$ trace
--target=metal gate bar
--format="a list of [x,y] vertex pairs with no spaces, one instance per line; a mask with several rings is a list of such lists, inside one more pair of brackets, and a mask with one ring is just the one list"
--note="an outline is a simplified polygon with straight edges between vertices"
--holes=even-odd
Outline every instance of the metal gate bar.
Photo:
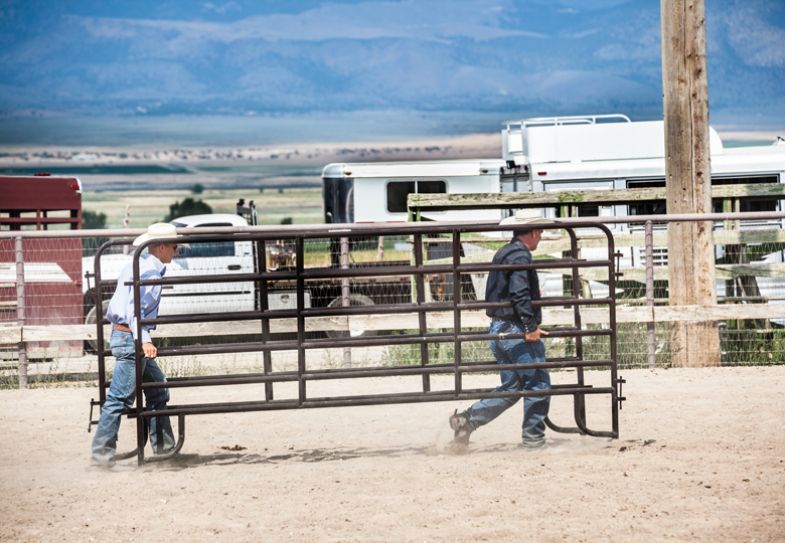
[[[613,394],[616,388],[612,387],[573,387],[562,389],[555,387],[547,391],[539,392],[521,392],[499,393],[487,392],[487,389],[471,389],[458,394],[452,392],[406,393],[391,393],[362,397],[344,397],[314,398],[301,402],[297,399],[287,400],[234,402],[210,404],[191,404],[187,406],[170,406],[164,411],[143,411],[142,416],[150,418],[164,414],[171,415],[215,414],[228,412],[259,411],[300,408],[338,407],[394,404],[465,400],[487,398],[514,397],[518,398],[544,396],[561,396],[579,394],[599,395],[604,394]],[[594,435],[605,437],[619,437],[612,432],[593,432]]]
[[[432,365],[425,367],[385,367],[308,370],[301,375],[312,381],[364,377],[377,377],[451,374],[454,370],[462,373],[494,372],[504,369],[517,369],[540,368],[554,369],[577,368],[603,368],[612,365],[609,359],[588,361],[568,359],[560,360],[549,359],[546,363],[513,365],[497,364],[489,362],[481,363],[465,362],[455,370],[453,364]],[[152,383],[144,383],[142,388],[176,388],[210,386],[220,386],[232,384],[254,384],[299,381],[300,372],[274,372],[192,377],[182,377],[168,378],[166,384]]]

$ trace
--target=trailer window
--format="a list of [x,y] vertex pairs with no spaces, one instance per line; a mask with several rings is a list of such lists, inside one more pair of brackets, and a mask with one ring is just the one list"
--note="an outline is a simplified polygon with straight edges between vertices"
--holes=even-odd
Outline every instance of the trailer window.
[[231,241],[223,241],[219,242],[197,242],[186,245],[180,245],[178,252],[177,257],[181,258],[204,257],[220,257],[235,256],[235,243]]
[[[196,242],[180,245],[176,258],[209,257],[224,257],[235,256],[235,243],[231,241],[220,241],[216,242]],[[183,223],[175,220],[170,222],[178,228],[193,226],[204,227],[221,227],[232,226],[231,223],[218,222],[212,223],[204,223],[196,225]]]
[[600,209],[599,205],[595,204],[579,204],[578,207],[578,217],[596,217],[600,216]]
[[354,178],[335,178],[323,177],[323,195],[325,223],[350,223],[354,222],[354,200],[353,196]]
[[[778,211],[778,200],[774,198],[752,198],[740,197],[738,201],[738,208],[733,210],[742,212],[755,211]],[[712,186],[725,185],[744,184],[777,183],[780,179],[775,175],[768,176],[712,178]],[[666,214],[666,204],[663,200],[654,202],[642,202],[629,205],[629,215],[638,215]],[[627,180],[628,188],[665,187],[665,179],[654,179],[652,180]],[[712,202],[712,211],[718,213],[723,212],[723,198],[714,198]]]
[[[666,214],[666,203],[664,199],[660,201],[649,201],[629,204],[628,211],[628,215],[643,215]],[[627,180],[627,188],[648,188],[665,187],[665,179],[651,179],[649,180]]]
[[407,198],[409,194],[416,193],[423,194],[446,193],[446,183],[443,181],[396,181],[387,183],[387,211],[393,213],[403,213],[407,212]]
[[[730,211],[749,212],[774,212],[778,210],[778,200],[771,198],[763,198],[759,199],[749,198],[739,198],[737,203],[738,207]],[[756,184],[763,183],[779,183],[778,176],[774,175],[769,176],[744,177],[722,178],[712,178],[712,185]],[[721,198],[713,199],[712,207],[714,212],[719,213],[723,212],[723,201]]]

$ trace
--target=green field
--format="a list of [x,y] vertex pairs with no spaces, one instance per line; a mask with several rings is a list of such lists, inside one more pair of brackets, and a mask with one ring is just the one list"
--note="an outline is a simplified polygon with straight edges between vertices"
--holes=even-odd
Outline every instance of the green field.
[[280,224],[284,218],[291,218],[293,224],[310,224],[323,223],[321,188],[302,188],[282,189],[268,188],[263,191],[248,189],[236,189],[222,190],[206,189],[200,194],[194,194],[189,190],[144,190],[87,192],[83,193],[83,209],[97,213],[104,213],[107,217],[107,228],[124,228],[124,218],[128,216],[128,227],[145,227],[154,222],[162,220],[169,212],[169,206],[190,197],[201,200],[210,205],[214,213],[234,213],[236,202],[241,198],[255,202],[259,213],[260,224]]

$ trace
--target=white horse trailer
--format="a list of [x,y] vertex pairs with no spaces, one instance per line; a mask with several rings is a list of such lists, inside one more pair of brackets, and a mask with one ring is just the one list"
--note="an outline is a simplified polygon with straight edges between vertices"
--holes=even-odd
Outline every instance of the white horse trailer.
[[[408,221],[407,196],[412,193],[456,193],[499,192],[501,171],[505,164],[502,159],[484,160],[466,160],[362,163],[335,163],[325,166],[322,173],[325,223],[403,222]],[[455,211],[435,212],[426,217],[432,220],[497,219],[500,213],[495,210],[483,211]]]
[[[666,187],[665,172],[664,123],[660,121],[632,122],[624,115],[541,118],[507,122],[502,132],[504,171],[500,180],[502,191],[529,192],[536,193],[571,190],[616,190],[634,188]],[[781,138],[772,144],[740,147],[725,147],[717,132],[710,127],[711,185],[743,185],[785,183],[785,142]],[[615,217],[666,214],[666,202],[661,200],[610,204],[582,203],[572,206],[574,215],[582,217]],[[783,200],[762,198],[738,198],[732,211],[744,212],[755,211],[773,212],[783,210]],[[783,277],[758,277],[756,289],[767,299],[785,297],[785,281]],[[626,269],[645,266],[645,247],[617,247],[621,255],[620,265]],[[782,245],[773,244],[768,248],[753,251],[753,262],[777,264],[783,262]],[[747,230],[783,228],[782,220],[743,221],[740,227]],[[667,265],[667,248],[654,247],[654,265]],[[643,226],[618,224],[611,227],[620,232],[642,230]],[[719,295],[730,294],[730,285],[724,280],[717,280],[717,291]],[[721,200],[714,199],[712,212],[728,211]],[[725,246],[717,246],[716,255],[719,263],[725,256]],[[553,207],[545,210],[545,216],[556,217],[559,212]]]
[[[544,192],[570,190],[610,190],[665,186],[664,125],[662,121],[631,122],[624,114],[541,118],[506,122],[502,134],[502,159],[391,162],[369,163],[333,163],[325,166],[322,173],[325,223],[395,222],[407,220],[406,196],[411,193],[441,193]],[[770,145],[726,147],[715,130],[710,128],[712,185],[785,183],[785,142],[782,138]],[[611,205],[578,204],[577,216],[617,216],[659,214],[665,212],[665,201],[654,203]],[[500,218],[499,212],[492,210],[456,211],[429,212],[429,217],[435,220],[492,219]],[[744,198],[735,211],[781,211],[783,202],[767,198]],[[556,217],[557,209],[547,209],[546,215]],[[714,211],[721,211],[721,203],[716,203]]]
[[[628,117],[621,115],[541,118],[507,122],[502,132],[502,155],[506,165],[500,183],[503,192],[541,192],[584,189],[607,190],[665,186],[664,125],[662,121],[631,122]],[[710,127],[710,145],[712,185],[785,183],[785,141],[781,139],[770,145],[727,148],[714,129]],[[606,205],[581,204],[577,206],[578,216],[621,216],[665,213],[665,201],[657,203]],[[762,198],[741,200],[739,211],[778,211],[782,209],[780,201]],[[716,203],[714,211],[721,212],[721,203]],[[552,217],[556,210],[549,210]]]
[[[501,179],[502,191],[531,192],[535,193],[570,190],[614,190],[632,188],[665,187],[664,126],[663,121],[632,122],[624,115],[607,115],[603,116],[542,118],[508,122],[502,131],[503,155],[506,166]],[[711,185],[736,185],[785,182],[785,141],[780,139],[770,145],[727,148],[714,129],[710,127]],[[607,205],[586,203],[575,205],[578,217],[619,217],[635,215],[665,214],[666,208],[664,201]],[[783,201],[769,198],[745,198],[739,200],[735,211],[783,211]],[[642,264],[643,247],[623,249],[624,264],[632,267]],[[782,220],[747,221],[742,224],[744,229],[782,227]],[[767,262],[782,262],[782,251],[774,251],[764,257]],[[722,201],[714,201],[713,212],[723,212]],[[659,264],[665,264],[664,248],[658,248]],[[546,209],[546,216],[556,217],[557,209]],[[617,230],[627,231],[626,225],[616,225]],[[632,225],[631,230],[643,229]]]

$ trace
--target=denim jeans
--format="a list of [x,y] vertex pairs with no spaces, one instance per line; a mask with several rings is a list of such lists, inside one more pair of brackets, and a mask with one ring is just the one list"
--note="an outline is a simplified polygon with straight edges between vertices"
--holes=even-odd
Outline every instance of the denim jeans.
[[[545,349],[543,340],[528,342],[521,338],[509,339],[490,339],[490,348],[499,364],[528,364],[545,362]],[[533,368],[517,370],[500,370],[501,384],[494,390],[499,392],[514,391],[529,391],[548,390],[550,386],[550,376],[546,368]],[[544,438],[545,420],[549,410],[550,396],[524,397],[524,410],[522,428],[522,437],[524,441],[536,441]],[[473,429],[488,423],[517,402],[521,398],[515,397],[489,398],[480,400],[471,406],[466,412],[470,424]],[[523,328],[514,322],[493,320],[489,329],[489,334],[523,334]]]
[[[96,461],[107,462],[115,455],[122,411],[133,407],[135,396],[135,352],[132,334],[112,329],[110,344],[111,350],[116,362],[109,390],[102,408],[98,426],[92,444],[92,456]],[[149,432],[151,444],[155,452],[165,452],[173,448],[175,444],[169,417],[157,417],[150,420]],[[169,389],[145,389],[146,410],[154,410],[165,408],[169,399]],[[154,359],[144,358],[143,382],[166,382],[165,376]],[[159,421],[163,437],[163,443],[159,443],[157,434]]]

